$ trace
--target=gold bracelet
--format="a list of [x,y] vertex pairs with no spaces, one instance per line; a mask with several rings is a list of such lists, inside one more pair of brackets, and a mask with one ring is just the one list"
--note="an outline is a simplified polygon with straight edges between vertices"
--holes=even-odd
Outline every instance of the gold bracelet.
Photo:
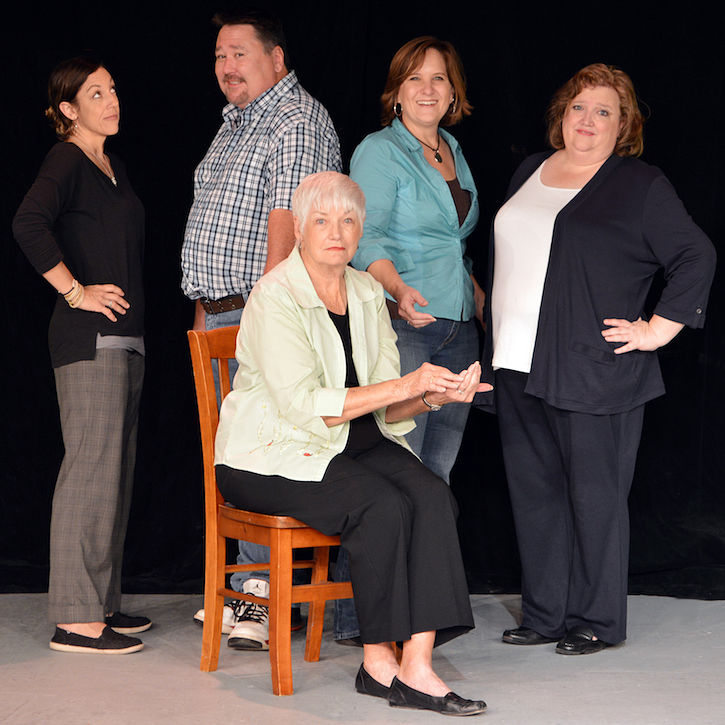
[[84,296],[84,287],[74,278],[72,286],[68,293],[63,294],[65,300],[71,308],[77,308],[82,303]]

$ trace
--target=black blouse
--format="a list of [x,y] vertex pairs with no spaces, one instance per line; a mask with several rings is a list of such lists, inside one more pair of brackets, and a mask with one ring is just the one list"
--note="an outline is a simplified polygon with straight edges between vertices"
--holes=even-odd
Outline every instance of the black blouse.
[[[384,438],[371,412],[350,421],[350,427],[347,444],[343,452],[347,455],[354,456],[371,448]],[[349,316],[347,312],[343,315],[336,314],[328,310],[329,315],[340,335],[345,353],[346,363],[346,377],[345,384],[346,388],[358,387],[359,383],[352,356],[352,344],[349,325]]]
[[35,182],[26,195],[13,221],[14,236],[36,271],[42,274],[64,261],[73,276],[83,285],[114,283],[123,290],[131,308],[114,323],[101,313],[69,308],[62,296],[58,297],[49,327],[49,346],[53,367],[95,358],[96,335],[143,336],[144,302],[142,276],[145,217],[142,204],[131,188],[123,163],[115,156],[110,157],[117,182],[117,187],[75,144],[64,142],[53,146],[44,160]]

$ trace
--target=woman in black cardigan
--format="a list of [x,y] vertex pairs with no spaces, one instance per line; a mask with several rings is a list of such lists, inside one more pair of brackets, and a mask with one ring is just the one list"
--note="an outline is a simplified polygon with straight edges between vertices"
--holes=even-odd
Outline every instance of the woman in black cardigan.
[[[702,327],[715,261],[714,247],[689,216],[662,172],[636,159],[642,149],[642,119],[630,77],[609,65],[595,64],[578,71],[554,96],[548,112],[549,140],[555,151],[527,158],[512,178],[506,201],[497,214],[492,231],[489,331],[484,358],[484,379],[494,383],[494,394],[522,564],[522,625],[503,633],[503,642],[525,646],[556,641],[559,654],[589,654],[625,640],[629,534],[628,499],[640,437],[644,403],[665,392],[655,350],[669,342],[684,326]],[[662,268],[666,284],[652,316],[645,320],[644,304],[654,276]]]
[[127,636],[152,626],[146,617],[130,617],[119,612],[121,562],[132,491],[138,413],[144,368],[142,263],[144,236],[144,209],[131,187],[120,160],[104,152],[106,138],[119,132],[119,104],[112,76],[98,61],[75,57],[56,66],[50,77],[48,115],[61,142],[52,147],[14,219],[13,230],[17,241],[36,270],[59,292],[49,329],[49,347],[56,383],[65,453],[54,491],[50,544],[49,618],[57,625],[50,647],[61,651],[99,653],[131,653],[143,647],[140,639]]

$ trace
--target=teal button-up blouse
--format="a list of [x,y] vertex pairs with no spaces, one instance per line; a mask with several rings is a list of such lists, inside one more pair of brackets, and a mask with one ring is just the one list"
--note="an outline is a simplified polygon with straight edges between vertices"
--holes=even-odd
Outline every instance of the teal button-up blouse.
[[470,259],[466,255],[466,239],[474,229],[479,217],[478,194],[469,168],[457,141],[444,130],[439,131],[453,153],[457,177],[462,188],[471,194],[471,206],[464,223],[460,225],[450,189],[440,173],[425,160],[422,146],[396,118],[391,125],[367,136],[359,145],[352,156],[350,176],[361,186],[366,198],[366,216],[363,235],[352,263],[358,269],[366,270],[370,264],[380,259],[389,259],[406,284],[418,290],[428,301],[428,306],[419,309],[436,317],[457,320],[470,320],[475,313]]

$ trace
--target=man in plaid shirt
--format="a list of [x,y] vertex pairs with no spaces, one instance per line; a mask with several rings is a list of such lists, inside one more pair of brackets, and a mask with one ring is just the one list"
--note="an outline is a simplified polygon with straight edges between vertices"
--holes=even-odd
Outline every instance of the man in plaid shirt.
[[[284,34],[280,22],[268,13],[256,11],[218,13],[212,21],[219,29],[215,52],[215,73],[220,87],[228,102],[222,111],[223,123],[194,175],[194,199],[188,218],[182,251],[182,291],[196,301],[194,329],[212,329],[239,324],[248,294],[261,275],[288,256],[295,242],[290,198],[301,180],[311,173],[328,170],[341,171],[340,143],[326,109],[300,86],[294,71],[287,71]],[[231,632],[228,644],[237,649],[268,649],[268,608],[235,602],[224,609],[224,631]],[[246,572],[232,576],[232,587],[268,599],[267,574]],[[238,564],[270,561],[268,548],[239,541]],[[201,609],[194,618],[203,623],[204,613]],[[293,612],[293,621],[299,618],[299,609]]]

